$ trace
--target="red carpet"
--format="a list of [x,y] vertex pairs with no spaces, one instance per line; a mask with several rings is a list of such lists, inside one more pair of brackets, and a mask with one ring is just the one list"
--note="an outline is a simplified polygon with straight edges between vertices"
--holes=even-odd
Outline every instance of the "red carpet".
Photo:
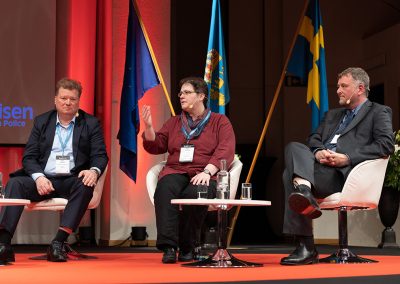
[[161,263],[161,253],[92,253],[99,259],[89,260],[70,261],[66,263],[52,263],[45,261],[36,261],[27,259],[33,254],[16,254],[16,263],[0,267],[0,275],[1,283],[138,283],[160,283],[199,282],[240,281],[271,280],[298,279],[339,277],[385,275],[400,274],[400,256],[366,256],[380,261],[379,263],[338,265],[334,264],[321,264],[293,267],[279,265],[279,259],[285,255],[271,254],[235,254],[239,259],[265,264],[260,268],[226,268],[222,269],[210,268],[191,268],[181,267],[179,263],[166,265]]

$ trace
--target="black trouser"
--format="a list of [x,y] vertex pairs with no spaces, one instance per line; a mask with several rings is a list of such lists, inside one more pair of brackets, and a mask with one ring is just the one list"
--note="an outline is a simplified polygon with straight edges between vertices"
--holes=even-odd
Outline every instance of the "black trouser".
[[[34,202],[45,200],[50,198],[59,197],[68,199],[68,202],[62,215],[60,223],[60,226],[69,228],[74,231],[78,226],[84,214],[93,195],[93,187],[85,186],[82,182],[82,178],[77,178],[76,176],[62,177],[52,177],[48,178],[52,183],[55,191],[47,195],[40,195],[38,194],[35,181],[31,177],[25,176],[18,176],[16,177],[12,177],[7,184],[5,190],[6,198],[28,199]],[[24,209],[24,206],[7,206],[3,208],[0,218],[0,228],[3,228],[13,235],[15,231],[21,215]]]
[[316,161],[314,155],[307,146],[296,142],[290,142],[285,149],[285,164],[286,168],[283,174],[283,182],[285,190],[285,209],[283,229],[284,234],[311,236],[313,235],[312,224],[312,220],[309,218],[296,212],[292,211],[288,205],[288,197],[294,191],[293,182],[293,178],[297,176],[310,181],[312,188],[312,192],[315,197],[321,199],[326,197],[334,193],[341,191],[344,184],[344,178],[342,173],[336,168],[325,166],[317,162]]
[[[189,176],[180,174],[170,174],[161,178],[158,182],[154,196],[155,211],[156,215],[157,237],[157,248],[161,250],[166,247],[177,247],[186,252],[193,250],[199,240],[200,231],[208,210],[208,206],[188,205],[182,206],[182,211],[179,210],[180,206],[171,204],[171,200],[180,198],[187,199],[192,199],[197,198],[197,186],[191,184]],[[208,194],[208,198],[214,198],[215,194],[216,182],[211,179]]]

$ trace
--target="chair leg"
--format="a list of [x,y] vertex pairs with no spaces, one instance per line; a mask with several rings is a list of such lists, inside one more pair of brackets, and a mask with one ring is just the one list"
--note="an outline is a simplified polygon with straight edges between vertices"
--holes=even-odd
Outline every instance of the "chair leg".
[[333,254],[328,257],[320,259],[319,260],[320,263],[338,263],[342,264],[351,263],[368,263],[377,262],[379,261],[363,258],[358,256],[349,250],[348,245],[348,241],[347,218],[347,207],[340,207],[338,211],[339,243],[339,248],[336,253]]

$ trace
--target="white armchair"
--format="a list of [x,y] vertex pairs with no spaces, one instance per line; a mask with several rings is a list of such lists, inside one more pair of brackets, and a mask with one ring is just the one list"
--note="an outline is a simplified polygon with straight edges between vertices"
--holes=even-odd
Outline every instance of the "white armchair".
[[347,216],[347,211],[362,209],[367,210],[376,208],[379,202],[385,175],[386,168],[388,163],[389,158],[379,158],[381,159],[368,160],[361,163],[352,169],[343,187],[342,191],[331,195],[318,201],[320,208],[324,210],[338,210],[339,242],[339,248],[337,252],[326,258],[320,259],[319,262],[336,263],[354,263],[377,262],[377,261],[360,257],[351,252],[348,247]]
[[[45,210],[50,211],[63,211],[68,202],[68,200],[64,198],[53,198],[38,202],[33,202],[25,206],[25,209],[29,211]],[[97,208],[100,203],[104,185],[105,179],[107,174],[108,166],[107,166],[97,182],[97,183],[94,189],[92,198],[89,204],[87,209],[93,209]],[[97,258],[97,257],[85,255],[78,252],[74,250],[67,244],[66,245],[67,254],[69,259],[88,259]],[[46,255],[43,256],[31,257],[31,259],[36,260],[41,260],[46,259]]]
[[[157,164],[150,169],[147,174],[146,179],[146,184],[149,196],[152,203],[154,206],[154,195],[156,188],[158,180],[158,176],[161,171],[165,165],[166,161],[164,161]],[[237,188],[239,183],[240,175],[243,165],[239,159],[235,158],[231,165],[229,169],[230,175],[230,199],[235,199]],[[212,210],[211,206],[208,210]]]
[[[28,205],[25,206],[25,209],[30,210],[36,210],[59,211],[63,211],[68,202],[68,200],[64,198],[51,198],[46,200],[38,202],[32,202]],[[93,196],[89,204],[87,209],[93,209],[97,208],[101,200],[102,193],[106,175],[107,174],[108,166],[104,169],[104,173],[100,177],[95,187],[93,192]]]

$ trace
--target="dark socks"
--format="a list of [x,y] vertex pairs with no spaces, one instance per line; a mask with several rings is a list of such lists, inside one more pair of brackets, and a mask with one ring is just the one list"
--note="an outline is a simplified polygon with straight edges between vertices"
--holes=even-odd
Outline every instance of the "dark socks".
[[8,231],[4,229],[0,229],[0,243],[9,244],[11,243],[12,236]]
[[62,242],[62,243],[66,242],[67,238],[69,237],[69,233],[63,230],[59,229],[54,239],[52,240],[55,241]]

